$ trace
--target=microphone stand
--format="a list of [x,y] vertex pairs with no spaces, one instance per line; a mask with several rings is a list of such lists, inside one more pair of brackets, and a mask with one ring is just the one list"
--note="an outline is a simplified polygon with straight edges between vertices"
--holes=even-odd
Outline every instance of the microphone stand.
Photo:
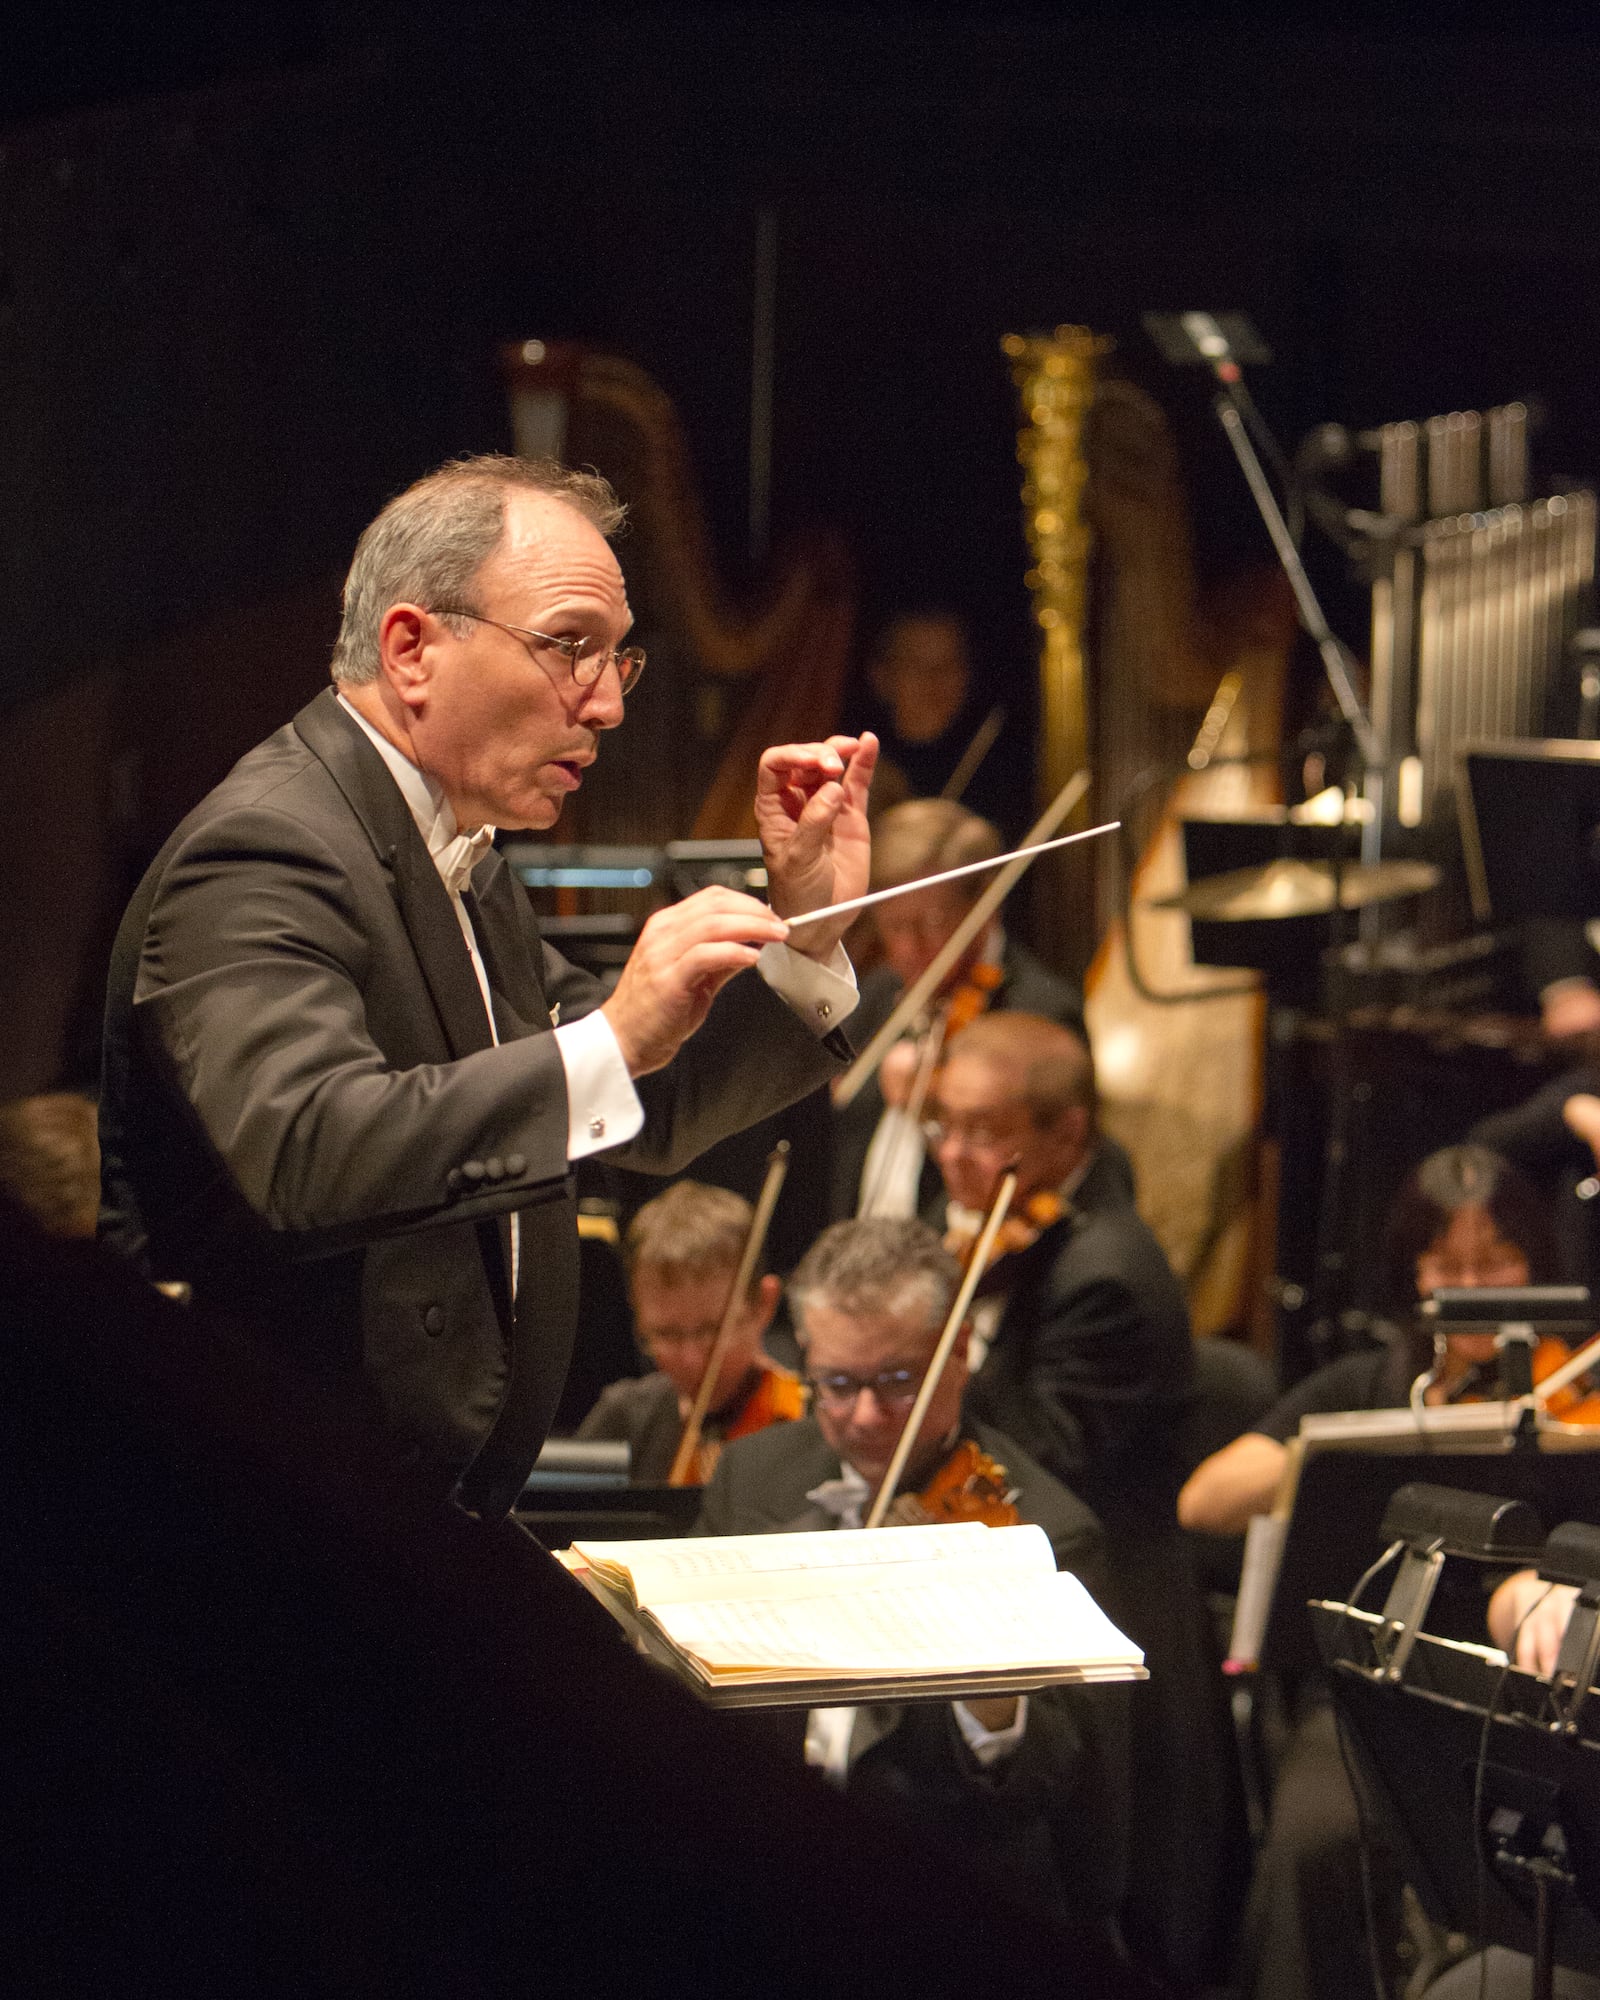
[[[1331,629],[1250,433],[1253,424],[1267,430],[1244,384],[1241,368],[1226,334],[1210,315],[1185,315],[1184,332],[1221,387],[1212,405],[1247,483],[1295,597],[1301,625],[1316,644],[1337,706],[1354,739],[1363,795],[1374,808],[1361,833],[1360,861],[1375,862],[1381,858],[1387,764],[1384,747],[1356,692],[1351,675],[1352,655]],[[1347,1297],[1348,1191],[1357,1088],[1349,1028],[1347,982],[1336,975],[1328,1063],[1328,1115],[1313,1272],[1309,1340],[1320,1361],[1339,1351],[1340,1308]],[[1344,944],[1360,920],[1347,922],[1343,904],[1346,835],[1341,827],[1333,868],[1334,899],[1330,928],[1334,949]]]

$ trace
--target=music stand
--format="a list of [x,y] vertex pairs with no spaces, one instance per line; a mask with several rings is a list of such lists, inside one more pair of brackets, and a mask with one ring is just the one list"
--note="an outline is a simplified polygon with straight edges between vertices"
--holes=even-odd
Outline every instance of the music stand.
[[1514,923],[1538,918],[1580,922],[1600,915],[1600,742],[1547,739],[1510,741],[1468,746],[1459,757],[1466,782],[1457,788],[1465,861],[1475,917],[1481,922]]
[[1404,1681],[1387,1680],[1373,1672],[1371,1647],[1378,1620],[1345,1604],[1314,1606],[1317,1638],[1352,1758],[1362,1812],[1375,1818],[1429,1916],[1444,1926],[1531,1957],[1534,1996],[1549,1995],[1554,1963],[1600,1976],[1600,1741],[1549,1727],[1549,1686],[1483,1652],[1423,1635],[1416,1640]]
[[[1597,1467],[1590,1451],[1453,1451],[1446,1447],[1409,1451],[1327,1450],[1308,1455],[1302,1468],[1259,1658],[1262,1669],[1296,1676],[1318,1666],[1321,1659],[1307,1601],[1338,1597],[1379,1547],[1379,1527],[1392,1495],[1406,1483],[1429,1482],[1528,1501],[1547,1522],[1592,1515]],[[1469,1598],[1481,1632],[1482,1599]],[[1461,1636],[1472,1636],[1464,1617]]]

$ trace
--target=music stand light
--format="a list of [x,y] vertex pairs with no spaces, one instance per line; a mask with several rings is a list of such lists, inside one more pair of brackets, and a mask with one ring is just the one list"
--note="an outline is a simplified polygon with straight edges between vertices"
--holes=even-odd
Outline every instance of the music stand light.
[[1379,1532],[1391,1555],[1404,1552],[1378,1623],[1371,1635],[1377,1677],[1392,1682],[1401,1681],[1438,1583],[1446,1556],[1522,1564],[1537,1560],[1545,1537],[1538,1516],[1527,1502],[1416,1482],[1398,1488],[1391,1498]]

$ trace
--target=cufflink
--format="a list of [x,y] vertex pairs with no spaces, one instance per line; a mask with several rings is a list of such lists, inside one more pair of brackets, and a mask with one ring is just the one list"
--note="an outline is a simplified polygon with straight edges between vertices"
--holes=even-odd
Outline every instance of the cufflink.
[[598,1114],[591,1117],[588,1124],[588,1130],[591,1137],[597,1139],[603,1137],[606,1129],[606,1121],[604,1116]]
[[832,1010],[831,1004],[825,1000],[821,1000],[816,1003],[816,1012],[819,1019],[825,1022],[831,1018]]
[[558,1000],[555,1004],[548,1009],[552,1029],[560,1024],[561,1004]]

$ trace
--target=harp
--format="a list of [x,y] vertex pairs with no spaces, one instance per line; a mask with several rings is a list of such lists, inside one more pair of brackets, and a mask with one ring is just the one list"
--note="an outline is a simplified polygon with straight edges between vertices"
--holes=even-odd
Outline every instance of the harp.
[[[1171,433],[1158,404],[1106,366],[1109,343],[1081,328],[1061,327],[1049,336],[1010,336],[1005,344],[1022,406],[1023,517],[1033,560],[1027,579],[1041,636],[1042,790],[1080,761],[1095,775],[1089,813],[1128,824],[1133,873],[1114,852],[1086,857],[1044,879],[1040,933],[1058,963],[1082,962],[1085,941],[1099,940],[1084,982],[1105,1126],[1134,1157],[1142,1211],[1187,1290],[1197,1335],[1252,1327],[1271,1253],[1273,1206],[1270,1165],[1260,1154],[1265,1000],[1253,986],[1193,966],[1186,919],[1140,905],[1184,883],[1179,817],[1234,816],[1273,801],[1285,671],[1295,632],[1293,604],[1280,577],[1268,571],[1203,601],[1195,581],[1186,501]],[[1138,974],[1129,966],[1129,926],[1133,927]]]

